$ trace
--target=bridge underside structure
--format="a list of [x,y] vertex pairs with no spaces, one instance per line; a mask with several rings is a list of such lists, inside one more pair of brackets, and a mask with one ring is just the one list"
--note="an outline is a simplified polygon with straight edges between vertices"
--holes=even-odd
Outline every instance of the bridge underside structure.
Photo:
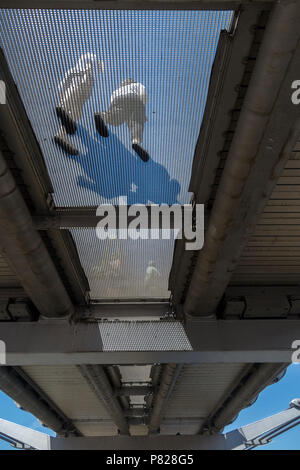
[[[217,436],[246,407],[252,405],[261,391],[282,378],[300,337],[300,106],[292,99],[294,82],[300,79],[300,4],[295,0],[269,1],[101,1],[104,22],[113,31],[126,20],[125,12],[130,10],[130,28],[146,15],[149,22],[173,14],[172,21],[186,22],[215,36],[210,65],[195,67],[199,56],[187,57],[186,75],[174,74],[178,83],[207,83],[185,108],[184,98],[174,105],[184,119],[190,113],[197,132],[190,156],[179,155],[174,167],[163,159],[155,166],[154,155],[150,175],[141,176],[148,163],[134,167],[125,148],[116,137],[111,145],[93,139],[88,117],[81,124],[80,137],[89,151],[84,158],[72,159],[52,144],[51,132],[55,124],[55,104],[49,109],[58,76],[71,64],[77,39],[83,41],[75,24],[99,23],[99,2],[88,0],[38,1],[0,0],[3,22],[0,39],[0,78],[6,85],[6,103],[0,105],[0,338],[5,348],[5,361],[0,368],[0,389],[63,439],[80,438],[83,444],[97,440],[100,446],[151,446],[155,440],[173,448],[200,448],[205,436]],[[105,188],[111,176],[99,160],[120,154],[128,160],[127,172],[135,171],[134,187],[145,204],[158,203],[152,188],[149,198],[140,190],[148,179],[164,186],[162,163],[176,177],[187,170],[186,179],[181,181],[181,204],[187,203],[192,192],[192,204],[205,204],[204,247],[198,251],[185,251],[185,238],[174,243],[144,240],[138,244],[95,239],[96,205],[114,197]],[[159,285],[148,288],[143,283],[148,261],[155,259],[161,273]],[[148,123],[154,141],[169,131],[162,116],[152,127],[149,110]],[[74,41],[74,50],[63,62],[66,35]],[[54,23],[62,25],[62,11],[74,29],[67,34]],[[104,41],[99,29],[90,34],[91,45]],[[98,178],[93,187],[84,187],[83,181],[93,177],[88,162]],[[153,50],[135,63],[156,63]],[[153,116],[159,115],[161,96],[151,103]],[[85,106],[90,116],[94,112],[95,97]],[[115,59],[106,51],[109,60],[125,60],[122,54]],[[169,45],[177,44],[170,31]],[[181,56],[174,61],[182,71]],[[175,117],[173,131],[179,127]],[[174,203],[164,197],[161,202]],[[33,29],[26,33],[26,25]]]

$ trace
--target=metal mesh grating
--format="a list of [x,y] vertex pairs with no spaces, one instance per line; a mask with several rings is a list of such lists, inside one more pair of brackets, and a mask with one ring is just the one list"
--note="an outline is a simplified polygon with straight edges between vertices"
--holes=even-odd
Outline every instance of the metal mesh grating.
[[176,321],[168,322],[139,322],[130,321],[126,322],[104,322],[99,324],[100,331],[103,344],[103,351],[190,351],[192,348],[181,323]]
[[[101,240],[97,239],[95,229],[73,229],[72,234],[77,245],[82,265],[88,277],[91,290],[91,296],[96,299],[103,298],[113,299],[118,298],[152,298],[163,299],[169,297],[167,281],[172,262],[173,240]],[[147,282],[147,269],[150,262],[154,263],[158,274]]]
[[[210,74],[221,29],[229,29],[232,11],[183,11],[77,10],[1,9],[0,42],[43,154],[54,190],[54,200],[57,206],[94,206],[107,202],[118,203],[120,198],[127,197],[127,204],[138,203],[188,203],[190,199],[188,188],[193,156],[205,106]],[[74,229],[73,233],[83,265],[92,288],[91,298],[116,298],[141,297],[168,298],[167,282],[174,243],[157,240],[153,244],[136,242],[137,252],[143,251],[141,266],[135,270],[131,243],[123,243],[121,258],[119,247],[114,251],[114,243],[107,243],[107,249],[98,246],[90,231]],[[145,164],[133,151],[127,124],[109,127],[109,138],[100,137],[95,128],[94,112],[108,109],[112,93],[127,76],[145,85],[148,99],[146,109],[147,121],[144,126],[143,143],[151,158]],[[93,54],[105,64],[103,70],[95,73],[92,93],[84,104],[81,115],[77,121],[77,132],[67,138],[78,151],[77,155],[69,155],[54,143],[54,136],[59,132],[60,123],[55,110],[59,102],[59,86],[68,71],[72,70],[84,54]],[[159,267],[161,276],[158,285],[145,290],[144,279],[147,266],[152,259]],[[113,270],[124,261],[125,267],[120,275],[115,273],[108,280],[100,278],[104,273]],[[128,276],[126,263],[134,266]],[[97,253],[95,259],[91,261],[92,253]]]

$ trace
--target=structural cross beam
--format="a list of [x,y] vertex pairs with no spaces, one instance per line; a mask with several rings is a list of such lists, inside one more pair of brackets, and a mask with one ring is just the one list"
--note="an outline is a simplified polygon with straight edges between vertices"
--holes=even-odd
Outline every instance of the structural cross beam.
[[[34,225],[37,230],[62,229],[68,228],[85,227],[96,228],[98,223],[106,218],[106,213],[97,214],[97,206],[89,207],[59,207],[47,214],[33,215],[33,221]],[[171,205],[163,204],[166,217],[162,218],[162,211],[159,212],[159,217],[155,217],[154,213],[158,205],[147,206],[141,205],[143,211],[147,210],[147,226],[152,229],[182,229],[184,206],[180,206],[181,212],[181,217],[179,221],[175,220],[174,213]],[[127,229],[131,223],[137,217],[136,213],[138,204],[126,206],[124,205],[112,205],[116,215],[116,229]],[[110,204],[104,204],[103,206],[110,206]]]
[[[131,364],[174,363],[178,364],[189,363],[291,363],[293,352],[296,358],[297,345],[300,341],[300,320],[199,320],[188,323],[184,329],[181,323],[176,321],[108,322],[71,324],[59,322],[34,322],[30,323],[4,322],[0,324],[0,339],[6,348],[6,365],[19,366],[41,364]],[[170,343],[165,343],[168,337],[173,339]]]
[[[248,5],[259,4],[266,7],[274,2],[274,0],[187,0],[146,0],[142,1],[136,0],[105,0],[101,2],[101,9],[137,9],[141,10],[146,9],[164,10],[168,9],[197,10],[232,10],[241,6],[241,4]],[[93,0],[7,0],[0,0],[0,7],[15,8],[41,8],[52,9],[56,8],[61,9],[99,9],[100,5]]]

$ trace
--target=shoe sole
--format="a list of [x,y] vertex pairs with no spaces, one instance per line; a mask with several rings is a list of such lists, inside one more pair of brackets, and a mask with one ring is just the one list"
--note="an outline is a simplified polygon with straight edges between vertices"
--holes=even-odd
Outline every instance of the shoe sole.
[[74,121],[61,107],[56,107],[56,113],[58,117],[61,121],[62,125],[65,127],[67,134],[71,135],[75,134],[75,133],[77,129],[76,123]]
[[68,144],[62,139],[56,136],[55,135],[54,140],[55,144],[57,145],[64,151],[70,155],[78,155],[79,152],[78,151],[75,147],[73,147]]
[[148,162],[148,161],[150,157],[148,153],[146,151],[139,147],[135,147],[133,143],[133,145],[132,148],[141,159],[144,162]]
[[94,117],[96,128],[99,134],[103,137],[107,138],[109,135],[108,129],[107,128],[102,118],[97,114],[95,114]]

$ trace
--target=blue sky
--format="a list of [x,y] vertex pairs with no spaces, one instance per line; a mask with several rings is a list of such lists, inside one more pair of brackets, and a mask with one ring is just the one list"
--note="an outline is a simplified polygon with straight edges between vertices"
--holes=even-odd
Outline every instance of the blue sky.
[[[20,424],[38,431],[46,433],[55,436],[55,434],[53,431],[42,426],[36,418],[36,417],[29,413],[18,408],[14,401],[7,395],[0,391],[0,418]],[[0,439],[0,450],[13,450],[12,446],[5,442]]]
[[[235,422],[225,428],[224,432],[232,430],[271,415],[279,412],[287,408],[291,400],[295,398],[300,398],[300,364],[292,364],[288,369],[284,377],[278,383],[268,387],[261,393],[255,404],[241,412]],[[41,426],[34,416],[24,411],[20,410],[10,398],[0,391],[0,417],[32,428],[39,431],[48,433],[54,436],[53,432]],[[300,450],[300,425],[277,438],[266,446],[259,447],[258,449],[275,450]],[[13,449],[6,443],[0,441],[0,450]]]
[[[279,382],[268,387],[262,392],[255,403],[250,407],[242,410],[235,422],[225,428],[224,432],[227,432],[255,421],[259,420],[288,408],[290,401],[295,398],[300,398],[300,364],[293,364],[289,366],[285,375]],[[300,426],[298,426],[278,437],[268,445],[259,447],[258,449],[273,450],[300,450]]]

